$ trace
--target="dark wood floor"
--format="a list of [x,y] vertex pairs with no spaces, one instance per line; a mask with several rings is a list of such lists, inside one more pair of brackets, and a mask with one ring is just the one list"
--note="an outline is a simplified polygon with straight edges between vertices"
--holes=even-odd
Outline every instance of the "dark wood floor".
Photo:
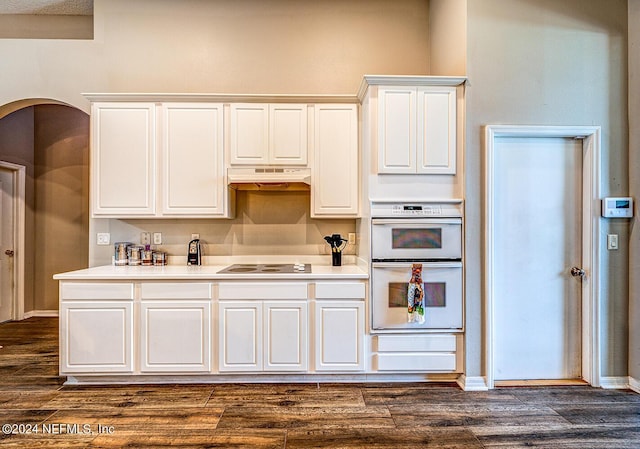
[[[0,440],[1,448],[157,448],[161,447],[196,448],[494,448],[538,447],[543,448],[640,448],[640,396],[632,392],[595,389],[583,386],[534,388],[504,388],[486,392],[463,392],[456,385],[410,384],[234,384],[106,386],[62,386],[63,380],[57,376],[58,358],[57,319],[34,318],[21,322],[0,324],[0,425],[4,425]],[[6,435],[6,424],[15,424],[12,430]]]

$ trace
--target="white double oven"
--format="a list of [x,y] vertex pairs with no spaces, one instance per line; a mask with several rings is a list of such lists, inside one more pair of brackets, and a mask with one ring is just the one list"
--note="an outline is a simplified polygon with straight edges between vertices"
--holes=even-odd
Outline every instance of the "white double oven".
[[[403,332],[457,331],[463,329],[462,202],[445,203],[425,202],[372,202],[371,207],[371,254],[372,258],[371,289],[372,333]],[[407,322],[407,292],[414,263],[422,264],[422,277],[425,295],[425,322],[421,324]]]

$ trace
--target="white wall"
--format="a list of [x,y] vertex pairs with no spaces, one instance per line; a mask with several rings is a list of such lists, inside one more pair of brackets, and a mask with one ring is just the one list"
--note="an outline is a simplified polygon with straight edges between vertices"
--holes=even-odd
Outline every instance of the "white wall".
[[[139,92],[317,94],[355,94],[365,73],[429,75],[429,9],[427,0],[329,0],[317,2],[290,0],[135,0],[96,0],[94,6],[95,40],[0,39],[0,69],[3,75],[0,85],[0,113],[4,104],[27,98],[50,98],[68,103],[88,112],[90,103],[80,94],[84,92]],[[90,266],[110,262],[111,248],[95,246],[95,232],[112,232],[112,240],[138,240],[140,230],[162,231],[167,244],[162,248],[174,254],[186,251],[186,243],[196,227],[212,245],[210,250],[219,254],[248,251],[272,252],[276,246],[258,244],[247,235],[258,230],[268,242],[280,235],[282,247],[308,254],[317,254],[322,251],[322,234],[354,230],[354,220],[310,220],[300,204],[291,210],[302,217],[303,231],[282,234],[277,227],[252,222],[252,216],[241,209],[235,221],[192,220],[148,221],[91,220]],[[288,207],[274,197],[268,197],[261,202],[269,209]],[[239,223],[244,223],[244,236],[237,231]]]
[[[468,57],[466,177],[466,284],[467,376],[483,375],[483,322],[481,245],[482,167],[481,126],[489,124],[558,125],[602,125],[602,196],[627,194],[628,185],[626,47],[627,23],[627,0],[563,0],[468,0]],[[627,372],[628,331],[627,327],[628,241],[628,223],[603,221],[600,248],[602,255],[601,321],[603,376],[625,376]],[[606,232],[619,233],[623,245],[618,252],[606,252]]]
[[142,0],[96,0],[94,6],[95,40],[0,39],[0,69],[3,77],[0,86],[0,105],[24,98],[55,98],[88,111],[88,103],[81,92],[162,92],[355,94],[364,74],[429,74],[428,0],[339,0],[313,2],[292,0]]
[[429,0],[429,7],[430,57],[431,75],[444,76],[464,76],[467,72],[466,66],[467,44],[467,0]]

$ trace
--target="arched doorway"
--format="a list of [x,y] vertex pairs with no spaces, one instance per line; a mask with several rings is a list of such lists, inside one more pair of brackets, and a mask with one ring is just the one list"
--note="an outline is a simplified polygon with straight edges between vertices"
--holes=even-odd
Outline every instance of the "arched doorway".
[[89,204],[89,117],[85,112],[54,100],[40,99],[28,99],[0,106],[0,161],[21,165],[26,168],[25,203],[26,209],[24,229],[24,304],[17,308],[24,310],[24,314],[15,318],[56,315],[58,310],[58,286],[51,276],[55,273],[88,267]]

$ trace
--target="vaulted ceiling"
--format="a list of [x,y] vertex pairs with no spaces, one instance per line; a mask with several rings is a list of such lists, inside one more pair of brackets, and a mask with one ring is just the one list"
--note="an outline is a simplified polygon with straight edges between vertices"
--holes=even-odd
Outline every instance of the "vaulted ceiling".
[[4,0],[0,2],[0,14],[23,14],[46,15],[93,15],[93,0]]

